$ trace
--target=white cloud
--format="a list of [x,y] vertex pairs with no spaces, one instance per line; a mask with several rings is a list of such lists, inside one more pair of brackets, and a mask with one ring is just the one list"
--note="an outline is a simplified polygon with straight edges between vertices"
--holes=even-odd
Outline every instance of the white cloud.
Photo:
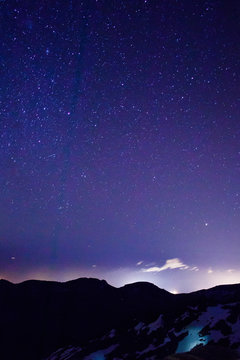
[[144,261],[141,261],[137,262],[136,266],[140,266],[143,262]]
[[192,271],[199,271],[199,268],[197,266],[195,266],[189,269]]
[[181,262],[181,260],[177,258],[172,258],[174,259],[170,259],[166,260],[165,264],[161,267],[156,266],[145,269],[142,269],[143,272],[160,272],[169,269],[176,269],[185,270],[189,269],[189,266]]
[[208,274],[214,273],[213,272],[212,268],[209,268],[208,270]]

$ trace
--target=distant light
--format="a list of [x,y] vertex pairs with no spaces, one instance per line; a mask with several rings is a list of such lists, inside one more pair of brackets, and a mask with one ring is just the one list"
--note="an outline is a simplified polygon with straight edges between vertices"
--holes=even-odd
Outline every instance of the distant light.
[[15,256],[13,256],[12,255],[11,260],[15,260]]
[[174,290],[169,291],[173,294],[178,294],[178,292],[175,288]]
[[206,221],[205,224],[206,227],[209,225]]

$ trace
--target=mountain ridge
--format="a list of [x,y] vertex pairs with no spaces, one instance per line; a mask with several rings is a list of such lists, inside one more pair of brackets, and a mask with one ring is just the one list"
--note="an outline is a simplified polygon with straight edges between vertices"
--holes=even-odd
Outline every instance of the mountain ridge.
[[[200,319],[203,323],[203,336],[208,337],[207,332],[222,331],[239,332],[234,321],[240,319],[240,284],[220,285],[213,288],[200,290],[193,293],[173,294],[148,282],[139,282],[128,284],[118,288],[112,286],[105,281],[94,278],[80,278],[64,282],[35,280],[28,280],[15,284],[5,280],[0,280],[0,314],[2,326],[0,330],[0,357],[15,360],[19,359],[19,354],[24,355],[24,360],[38,360],[45,359],[60,348],[64,349],[71,345],[77,348],[78,355],[74,354],[72,359],[82,359],[92,352],[108,345],[110,349],[117,344],[119,349],[112,350],[118,358],[125,351],[130,354],[126,359],[136,358],[145,359],[148,353],[158,353],[163,357],[176,351],[181,341],[191,335],[191,329],[183,330]],[[218,310],[224,318],[229,313],[229,321],[222,317],[220,325],[212,321],[211,317],[217,318]],[[237,344],[234,337],[229,335],[229,341]],[[111,353],[105,353],[106,358],[113,359]],[[223,333],[222,337],[226,343],[226,337]]]
[[92,281],[98,283],[104,283],[113,288],[118,289],[119,289],[131,286],[136,284],[137,285],[146,285],[144,284],[151,286],[151,287],[159,289],[176,296],[181,295],[195,294],[211,290],[224,289],[229,289],[235,287],[235,286],[240,288],[240,283],[224,284],[216,285],[212,287],[200,289],[189,292],[183,292],[175,294],[172,293],[158,286],[157,285],[147,281],[138,281],[130,283],[124,284],[123,286],[117,287],[110,284],[104,279],[100,279],[93,277],[80,277],[74,279],[63,281],[50,280],[38,279],[29,279],[18,282],[14,282],[3,278],[0,279],[0,287],[2,283],[8,284],[6,283],[13,285],[20,285],[28,283],[36,283],[63,284],[69,284],[78,283],[84,281]]

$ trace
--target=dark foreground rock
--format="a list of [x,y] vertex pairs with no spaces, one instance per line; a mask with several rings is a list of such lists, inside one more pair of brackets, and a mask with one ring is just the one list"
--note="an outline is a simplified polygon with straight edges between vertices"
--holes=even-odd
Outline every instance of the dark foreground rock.
[[[65,360],[141,359],[161,359],[177,352],[187,352],[197,345],[217,345],[230,349],[238,349],[240,345],[240,285],[221,286],[188,294],[174,295],[152,284],[143,282],[131,284],[116,289],[103,280],[83,278],[63,283],[42,281],[28,281],[18,284],[13,284],[4,280],[0,280],[0,358],[10,360],[40,360],[44,359],[55,360]],[[203,356],[193,352],[185,356]]]

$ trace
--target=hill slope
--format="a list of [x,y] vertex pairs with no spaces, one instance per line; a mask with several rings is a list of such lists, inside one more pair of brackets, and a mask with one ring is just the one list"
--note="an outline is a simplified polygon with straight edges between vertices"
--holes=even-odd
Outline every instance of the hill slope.
[[47,358],[52,360],[79,359],[147,359],[162,358],[172,353],[188,351],[197,344],[217,343],[229,347],[238,348],[240,344],[240,285],[221,286],[188,294],[173,295],[152,284],[143,282],[127,285],[121,288],[115,288],[111,286],[104,280],[82,278],[64,283],[41,281],[28,281],[18,284],[13,284],[4,280],[0,280],[0,316],[1,320],[0,337],[0,357],[13,360],[21,358],[35,360]]

